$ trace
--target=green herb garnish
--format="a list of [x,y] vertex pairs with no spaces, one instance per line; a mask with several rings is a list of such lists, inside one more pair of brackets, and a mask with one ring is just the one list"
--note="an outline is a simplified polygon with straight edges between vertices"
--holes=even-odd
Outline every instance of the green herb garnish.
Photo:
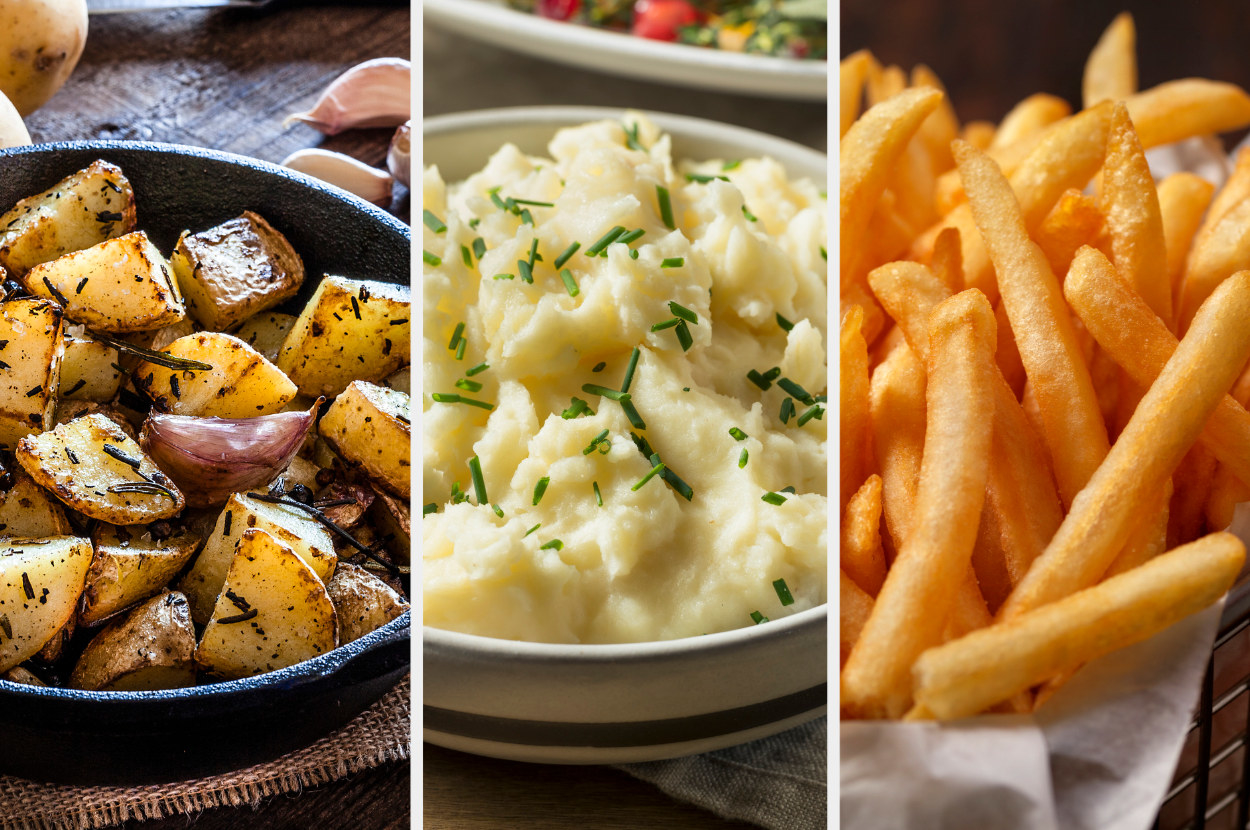
[[660,185],[656,185],[657,197],[661,218],[665,226],[671,230],[675,230],[675,224],[672,210],[670,194],[667,188]]
[[786,501],[786,497],[778,493],[769,491],[761,497],[763,501],[773,505],[783,505]]
[[631,490],[636,491],[645,485],[650,479],[659,474],[665,469],[665,465],[661,462],[655,464],[644,477],[632,486]]
[[775,313],[776,322],[784,331],[789,332],[793,329],[794,323],[789,320],[779,313]]
[[483,362],[465,371],[465,376],[471,377],[484,371],[489,369],[489,364]]
[[741,452],[739,457],[738,464],[739,469],[745,468],[749,460],[749,456],[748,449],[744,447]]
[[482,383],[463,378],[457,380],[454,385],[458,388],[474,393],[479,392],[482,388]]
[[469,460],[469,465],[473,486],[478,505],[483,505],[489,502],[478,455]]
[[597,481],[593,481],[592,486],[596,499],[597,506],[602,507],[603,505],[603,501],[601,493]]
[[585,252],[586,256],[591,257],[596,256],[605,250],[611,244],[627,231],[623,226],[616,225],[607,232],[590,247]]
[[552,549],[558,551],[563,548],[563,544],[561,540],[557,539],[553,539],[540,546],[539,550]]
[[635,346],[632,351],[625,372],[620,391],[626,393],[629,391],[636,369],[640,353],[639,347]]
[[673,301],[669,301],[668,306],[673,314],[684,321],[698,325],[698,318],[696,313],[689,309]]
[[550,481],[550,477],[544,476],[538,480],[538,481],[533,492],[532,506],[537,506],[541,501]]
[[590,384],[583,384],[582,391],[587,393],[601,396],[618,402],[630,400],[629,393],[608,388],[600,385]]
[[784,579],[784,578],[776,580],[772,583],[782,606],[788,606],[794,604],[795,601]]
[[682,267],[684,264],[684,257],[674,257],[663,259],[660,264],[660,268]]
[[443,234],[448,228],[441,219],[432,212],[426,208],[423,212],[423,218],[424,224],[437,234]]
[[569,296],[574,297],[579,296],[580,290],[570,270],[566,268],[560,270],[559,274],[565,286]]
[[567,261],[580,249],[580,243],[575,241],[568,246],[556,259],[552,265],[557,269],[562,268]]
[[434,267],[441,265],[441,258],[423,249],[423,261],[428,264]]

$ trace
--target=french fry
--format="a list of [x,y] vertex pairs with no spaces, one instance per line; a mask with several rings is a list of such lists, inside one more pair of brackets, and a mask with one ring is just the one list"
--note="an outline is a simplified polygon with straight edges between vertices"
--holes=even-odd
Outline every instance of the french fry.
[[1212,135],[1242,128],[1250,124],[1250,95],[1234,84],[1198,78],[1189,78],[1166,82],[1131,96],[1125,101],[1143,147],[1149,148],[1179,141],[1195,136]]
[[839,635],[840,641],[840,661],[843,665],[859,638],[864,625],[871,613],[874,600],[858,586],[844,571],[840,571]]
[[981,415],[992,403],[994,328],[992,309],[981,293],[968,290],[944,302],[931,316],[925,448],[911,529],[891,568],[869,618],[842,673],[842,706],[848,713],[862,717],[899,717],[911,704],[911,664],[924,649],[940,640],[961,580],[966,578],[974,540],[965,528],[976,525],[984,499],[991,434],[990,423]]
[[1099,579],[1128,540],[1135,521],[1180,462],[1250,356],[1250,328],[1243,324],[1250,312],[1250,272],[1238,272],[1219,287],[1195,317],[1192,326],[1142,400],[1129,423],[1085,489],[1079,494],[1046,551],[1038,558],[997,615],[1002,622],[1087,588]]
[[1167,550],[1169,506],[1174,490],[1170,479],[1149,503],[1147,515],[1153,517],[1148,521],[1144,521],[1135,527],[1123,549],[1113,561],[1104,578],[1124,573],[1154,558]]
[[854,582],[870,596],[876,597],[886,576],[886,562],[880,532],[882,505],[882,478],[875,474],[870,476],[848,502],[842,521],[840,553],[841,568]]
[[871,57],[868,50],[860,50],[843,59],[839,66],[840,137],[844,135],[859,115]]
[[1172,287],[1174,309],[1179,302],[1179,287],[1183,277],[1186,259],[1212,197],[1214,185],[1197,175],[1186,172],[1178,172],[1167,177],[1158,185],[1157,192],[1164,233],[1169,281]]
[[869,384],[867,344],[861,332],[864,316],[862,310],[856,305],[843,317],[840,334],[840,511],[845,511],[847,504],[867,476],[867,464],[869,436],[868,388]]
[[1005,381],[1017,399],[1022,394],[1026,378],[1025,372],[1005,308],[1000,301],[995,308],[996,321],[998,328],[998,345],[996,355],[996,361]]
[[1083,105],[1088,108],[1105,100],[1122,100],[1137,92],[1136,34],[1132,15],[1122,11],[1112,22],[1103,33],[1085,63],[1082,85],[1082,95]]
[[[1018,102],[1001,120],[989,146],[989,150],[1003,150],[1027,139],[1039,140],[1045,129],[1071,115],[1071,105],[1062,98],[1045,93],[1035,93]],[[1021,159],[1028,153],[1021,153]]]
[[961,133],[961,138],[979,149],[986,150],[992,143],[996,130],[994,123],[983,121],[973,121],[965,124]]
[[1243,147],[1236,155],[1232,172],[1211,203],[1200,232],[1204,232],[1215,224],[1233,207],[1250,196],[1250,147]]
[[1218,285],[1231,274],[1250,267],[1250,196],[1223,213],[1209,228],[1200,231],[1188,258],[1184,279],[1181,286],[1177,321],[1178,331],[1182,333],[1186,330],[1198,308]]
[[907,87],[907,75],[898,65],[883,66],[875,62],[870,63],[866,84],[867,101],[870,107],[875,106],[901,93]]
[[951,293],[957,293],[965,287],[963,270],[960,234],[957,227],[945,227],[938,234],[934,242],[930,263],[930,268]]
[[870,388],[870,414],[876,463],[882,482],[882,509],[886,526],[888,547],[896,551],[901,547],[909,529],[914,512],[915,495],[924,447],[926,384],[924,363],[905,344],[894,351],[873,371]]
[[1002,623],[973,632],[962,639],[930,649],[921,655],[914,665],[916,706],[941,721],[970,716],[1052,677],[1115,650],[1146,639],[1187,616],[1209,606],[1228,590],[1245,560],[1245,546],[1231,534],[1217,533],[1163,554],[1137,568]]
[[954,153],[968,193],[970,206],[999,278],[999,287],[1028,378],[1036,394],[1044,432],[1060,494],[1064,504],[1069,506],[1107,454],[1108,440],[1098,400],[1058,283],[1039,248],[1028,237],[1022,212],[1009,184],[992,160],[965,143],[956,143]]
[[1034,239],[1042,250],[1054,274],[1061,279],[1066,275],[1076,251],[1086,244],[1105,250],[1110,247],[1105,239],[1106,221],[1103,212],[1094,198],[1074,189],[1070,189],[1061,196],[1055,207],[1033,234]]
[[939,173],[952,168],[954,164],[950,149],[950,143],[959,137],[960,125],[953,106],[946,94],[946,89],[936,74],[927,66],[920,64],[912,69],[911,84],[913,88],[933,88],[943,93],[943,98],[936,108],[923,123],[917,136],[928,149],[933,165],[934,171]]

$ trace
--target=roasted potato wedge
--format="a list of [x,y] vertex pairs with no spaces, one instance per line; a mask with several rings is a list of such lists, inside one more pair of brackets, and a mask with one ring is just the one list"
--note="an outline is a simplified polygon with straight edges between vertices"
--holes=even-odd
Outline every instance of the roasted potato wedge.
[[137,224],[133,189],[119,167],[104,161],[97,161],[59,182],[50,189],[22,200],[0,217],[0,264],[17,276],[25,274],[30,268],[72,252],[89,248],[111,238],[132,232]]
[[396,618],[409,608],[409,603],[383,581],[358,566],[345,562],[338,565],[326,588],[336,610],[338,641],[340,645],[356,640]]
[[167,262],[143,231],[137,231],[33,267],[26,275],[26,285],[35,295],[55,300],[63,307],[68,318],[102,332],[119,333],[148,331],[169,325],[185,318],[185,309]]
[[118,370],[119,354],[117,349],[93,338],[79,327],[72,327],[80,330],[73,333],[66,331],[64,339],[65,348],[60,370],[59,398],[63,399],[98,402],[110,401],[115,397],[122,383],[122,373]]
[[42,300],[18,299],[0,303],[0,429],[0,447],[12,449],[23,436],[50,428],[59,387],[60,369],[65,348],[61,309],[54,303]]
[[161,350],[176,357],[204,362],[214,367],[211,371],[177,370],[142,361],[134,371],[134,383],[149,396],[162,411],[180,415],[214,416],[226,418],[243,418],[271,414],[281,410],[296,394],[295,385],[271,363],[240,339],[224,333],[204,332],[179,338]]
[[78,625],[92,627],[135,603],[160,593],[188,562],[201,541],[197,535],[187,534],[156,541],[142,528],[129,529],[101,523],[93,533],[94,557],[87,575],[77,614]]
[[174,484],[143,452],[139,445],[115,423],[100,413],[92,413],[58,426],[52,431],[20,439],[17,450],[18,461],[36,483],[46,488],[65,504],[89,517],[118,525],[135,525],[173,517],[185,507],[185,500]]
[[241,216],[204,231],[192,234],[184,231],[171,257],[171,264],[185,299],[188,313],[206,328],[219,331],[231,328],[249,317],[274,306],[297,292],[304,279],[304,265],[285,237],[260,216],[246,210]]
[[410,362],[410,291],[405,287],[326,275],[283,343],[277,364],[305,395],[338,395],[354,380],[380,381]]
[[54,537],[40,540],[9,540],[0,551],[0,672],[6,671],[33,656],[70,621],[83,587],[84,579],[91,560],[90,540],[74,537]]
[[331,650],[337,645],[336,612],[324,585],[304,560],[261,529],[244,530],[221,592],[194,656],[198,664],[210,673],[229,679],[259,674],[289,666]]
[[276,362],[280,350],[289,332],[297,320],[296,316],[274,312],[262,312],[251,317],[234,332],[235,336],[247,343],[271,362]]
[[187,599],[179,593],[172,592],[153,597],[100,630],[87,645],[75,666],[69,680],[69,687],[87,690],[139,691],[178,688],[195,685],[196,671],[194,660],[195,632],[190,619]]
[[71,534],[71,528],[62,505],[44,489],[38,485],[23,470],[19,469],[13,473],[13,486],[3,494],[0,504],[0,535],[15,538],[41,538]]
[[337,398],[320,422],[319,429],[321,434],[339,456],[350,464],[361,467],[365,473],[394,493],[406,499],[411,491],[409,396],[401,392],[362,381],[353,381]]
[[31,672],[21,666],[17,666],[0,675],[0,679],[19,684],[43,687],[48,685]]

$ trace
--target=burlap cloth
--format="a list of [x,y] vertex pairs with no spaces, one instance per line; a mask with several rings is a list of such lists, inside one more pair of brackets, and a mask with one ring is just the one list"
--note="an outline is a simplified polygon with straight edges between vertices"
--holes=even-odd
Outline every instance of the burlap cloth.
[[128,819],[160,818],[176,814],[196,813],[210,807],[254,805],[266,797],[324,784],[385,763],[410,758],[410,678],[405,678],[398,686],[345,727],[310,746],[269,762],[227,774],[170,784],[135,787],[79,787],[39,783],[23,779],[0,776],[0,830],[80,830],[109,827]]

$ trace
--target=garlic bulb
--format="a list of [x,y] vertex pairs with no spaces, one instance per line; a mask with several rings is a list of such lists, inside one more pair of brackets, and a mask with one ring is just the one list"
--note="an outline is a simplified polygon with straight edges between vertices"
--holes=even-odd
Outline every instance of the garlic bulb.
[[284,122],[285,127],[296,121],[306,123],[324,133],[332,135],[350,128],[398,126],[411,118],[411,63],[407,60],[396,58],[379,58],[366,61],[351,68],[338,77],[327,87],[311,110],[289,116]]
[[295,151],[282,161],[282,165],[314,177],[341,188],[377,205],[386,206],[390,204],[394,178],[390,174],[340,153],[314,148]]
[[233,494],[269,484],[288,466],[302,445],[314,422],[316,411],[324,399],[320,399],[306,412],[286,412],[244,419],[186,416],[152,413],[145,422],[140,437],[141,446],[163,472],[183,490],[190,506],[209,506],[222,504]]
[[406,187],[410,187],[411,152],[411,122],[407,121],[396,130],[389,147],[387,158],[387,167],[396,180]]

